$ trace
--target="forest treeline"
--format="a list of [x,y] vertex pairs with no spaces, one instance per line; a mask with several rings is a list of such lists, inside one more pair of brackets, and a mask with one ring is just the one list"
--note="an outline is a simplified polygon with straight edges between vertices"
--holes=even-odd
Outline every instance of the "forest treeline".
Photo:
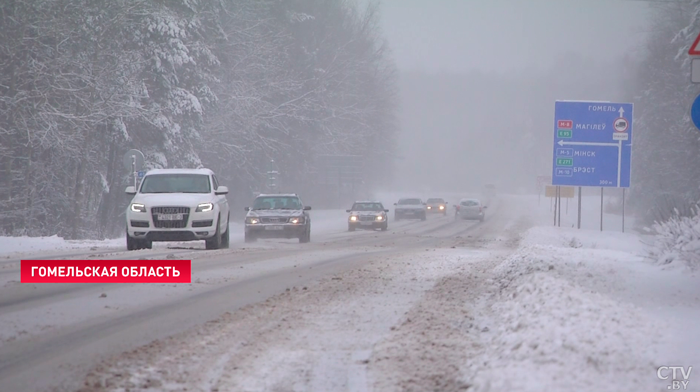
[[133,147],[145,153],[147,168],[209,166],[232,191],[231,197],[244,199],[263,187],[270,160],[274,160],[283,182],[297,189],[314,186],[317,156],[327,154],[363,155],[366,173],[364,186],[370,187],[390,166],[398,126],[396,120],[396,70],[379,27],[378,5],[361,6],[352,0],[8,0],[0,2],[0,235],[59,235],[68,238],[108,237],[118,235],[124,230],[123,212],[128,201],[123,189],[131,180],[122,163],[123,155]]

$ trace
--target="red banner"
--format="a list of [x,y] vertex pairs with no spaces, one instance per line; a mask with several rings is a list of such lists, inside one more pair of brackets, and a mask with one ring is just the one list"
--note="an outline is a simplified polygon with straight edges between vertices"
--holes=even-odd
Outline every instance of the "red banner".
[[21,260],[21,283],[191,283],[191,260]]

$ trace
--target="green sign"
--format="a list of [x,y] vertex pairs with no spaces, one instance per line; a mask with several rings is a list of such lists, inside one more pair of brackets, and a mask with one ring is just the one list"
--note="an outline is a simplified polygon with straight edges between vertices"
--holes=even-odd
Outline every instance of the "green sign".
[[573,159],[571,158],[557,158],[556,162],[556,166],[573,166]]
[[568,129],[559,129],[558,132],[558,138],[572,138],[572,130]]

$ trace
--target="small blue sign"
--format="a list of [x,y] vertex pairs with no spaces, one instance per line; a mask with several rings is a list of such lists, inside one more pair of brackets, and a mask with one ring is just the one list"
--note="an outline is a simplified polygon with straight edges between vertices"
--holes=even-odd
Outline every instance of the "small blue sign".
[[144,177],[146,172],[144,171],[138,171],[138,178],[142,178]]
[[691,107],[691,119],[696,128],[700,129],[700,94],[699,96],[695,98]]
[[[633,103],[623,103],[569,101],[555,101],[552,186],[579,186],[628,188],[630,185]],[[700,124],[700,99],[696,99],[693,107],[698,120],[695,124]]]

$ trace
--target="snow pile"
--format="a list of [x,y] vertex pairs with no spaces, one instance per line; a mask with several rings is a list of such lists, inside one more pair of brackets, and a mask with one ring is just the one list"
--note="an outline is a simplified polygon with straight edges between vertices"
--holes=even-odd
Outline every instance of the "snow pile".
[[651,229],[655,236],[650,256],[662,264],[685,264],[693,269],[700,267],[700,211],[696,207],[690,216],[683,216],[678,213],[666,221],[655,223]]
[[105,240],[67,240],[61,237],[55,235],[48,237],[30,237],[26,236],[8,237],[0,237],[0,256],[6,256],[17,253],[24,253],[76,249],[102,248],[123,247],[124,242],[124,238]]
[[637,263],[640,258],[618,250],[587,250],[596,234],[602,240],[601,234],[581,232],[576,238],[561,230],[538,227],[530,230],[524,235],[521,248],[496,268],[493,282],[499,289],[488,302],[492,302],[486,322],[489,328],[482,330],[483,347],[488,347],[470,363],[471,380],[475,392],[498,391],[591,391],[614,390],[618,392],[648,390],[655,377],[657,350],[665,341],[660,331],[667,330],[665,323],[633,305],[607,296],[583,282],[603,280],[614,284],[616,277],[607,277],[605,264],[626,262],[621,257],[634,258]]

